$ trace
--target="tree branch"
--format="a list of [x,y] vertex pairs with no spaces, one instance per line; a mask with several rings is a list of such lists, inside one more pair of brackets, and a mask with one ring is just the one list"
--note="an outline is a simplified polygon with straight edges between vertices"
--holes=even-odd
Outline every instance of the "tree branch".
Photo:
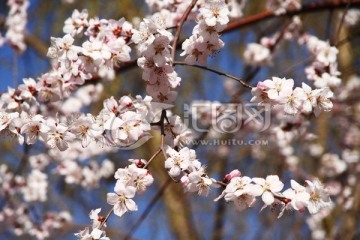
[[182,27],[189,15],[191,11],[195,5],[197,1],[198,0],[192,0],[191,4],[189,6],[184,13],[180,21],[177,25],[177,29],[175,34],[172,46],[171,53],[172,60],[175,61],[175,55],[177,47],[177,42],[181,32]]
[[202,69],[215,73],[219,75],[225,76],[234,80],[238,82],[243,85],[243,86],[247,88],[251,89],[253,88],[242,80],[238,78],[220,71],[209,68],[205,66],[199,65],[191,65],[184,62],[174,61],[174,65],[180,65],[193,67]]
[[[310,3],[305,5],[300,9],[293,11],[287,11],[284,15],[276,16],[272,11],[267,11],[237,20],[229,23],[226,29],[223,30],[222,33],[225,33],[233,31],[262,21],[277,17],[285,16],[290,17],[299,14],[309,13],[327,10],[332,9],[345,8],[350,1],[337,1],[335,2]],[[360,7],[360,0],[352,0],[351,3],[352,7]]]

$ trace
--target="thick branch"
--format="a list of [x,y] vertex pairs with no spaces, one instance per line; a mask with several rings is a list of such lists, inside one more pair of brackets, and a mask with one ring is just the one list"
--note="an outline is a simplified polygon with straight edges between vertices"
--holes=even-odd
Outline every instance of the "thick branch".
[[[299,14],[316,12],[325,10],[342,8],[346,8],[349,1],[331,1],[333,2],[312,3],[304,5],[301,9],[293,11],[289,11],[282,16],[286,16],[290,17]],[[222,33],[226,33],[235,30],[269,19],[279,17],[270,11],[266,11],[261,13],[254,15],[235,21],[229,23],[227,27]],[[351,7],[360,7],[360,0],[351,0]]]

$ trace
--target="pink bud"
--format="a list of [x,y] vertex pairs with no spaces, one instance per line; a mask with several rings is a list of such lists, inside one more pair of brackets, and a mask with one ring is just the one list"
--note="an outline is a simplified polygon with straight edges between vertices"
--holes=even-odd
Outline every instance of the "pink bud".
[[185,176],[182,176],[180,180],[182,184],[186,186],[187,185],[188,185],[190,181],[188,176],[187,175],[183,175]]
[[225,175],[224,180],[224,182],[229,182],[232,178],[236,177],[240,177],[241,176],[241,172],[240,171],[236,169],[236,170],[231,171],[230,173]]
[[119,101],[119,105],[120,103],[121,108],[131,107],[133,104],[132,99],[130,97],[126,96],[122,97]]
[[265,91],[267,88],[263,82],[258,82],[257,87],[259,89],[263,91]]

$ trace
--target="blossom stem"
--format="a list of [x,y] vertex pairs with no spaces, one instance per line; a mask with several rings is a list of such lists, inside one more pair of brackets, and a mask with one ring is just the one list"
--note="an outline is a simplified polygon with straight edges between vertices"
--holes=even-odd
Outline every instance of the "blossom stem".
[[162,149],[160,146],[159,148],[148,161],[144,166],[143,168],[146,169],[150,164],[158,155],[161,151],[162,153]]
[[190,65],[184,62],[176,61],[174,61],[174,65],[180,65],[189,66],[202,69],[205,70],[215,73],[219,75],[225,76],[234,80],[238,82],[248,89],[252,89],[254,87],[252,87],[239,78],[236,77],[220,71],[206,67],[207,66],[197,65]]
[[150,123],[151,126],[160,126],[161,130],[161,135],[164,136],[165,136],[165,125],[164,121],[166,120],[168,124],[169,122],[169,121],[166,114],[166,110],[162,110],[161,116],[159,121],[158,122]]
[[102,229],[102,228],[105,224],[112,213],[113,213],[114,207],[107,213],[107,214],[103,220],[98,228],[98,229]]
[[184,24],[192,9],[195,5],[197,1],[198,0],[192,0],[191,4],[189,6],[184,13],[182,17],[177,25],[177,27],[176,31],[172,45],[171,53],[171,57],[174,63],[175,59],[175,54],[177,46],[177,42],[179,38],[183,24]]

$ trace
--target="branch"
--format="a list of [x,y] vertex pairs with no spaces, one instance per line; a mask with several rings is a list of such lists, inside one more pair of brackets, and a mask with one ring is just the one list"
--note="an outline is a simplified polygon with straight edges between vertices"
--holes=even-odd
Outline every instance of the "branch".
[[277,17],[285,16],[290,17],[298,14],[309,13],[327,10],[331,9],[346,8],[348,3],[351,2],[352,7],[360,7],[360,0],[354,0],[350,1],[337,1],[317,3],[312,3],[304,5],[300,10],[289,11],[284,14],[279,16],[270,11],[267,11],[257,14],[238,20],[229,23],[226,29],[223,30],[222,33],[230,32],[262,21]]
[[171,179],[168,179],[158,191],[155,195],[151,200],[141,215],[135,223],[131,228],[129,232],[124,239],[124,240],[128,240],[132,238],[133,233],[139,228],[142,223],[147,217],[155,205],[160,199],[163,195],[164,192],[170,184],[172,182]]
[[199,65],[190,65],[184,62],[174,61],[174,65],[178,65],[189,66],[202,69],[215,73],[219,75],[225,76],[234,80],[238,82],[248,89],[252,89],[254,87],[252,87],[246,83],[242,80],[238,78],[220,71],[209,68],[205,66]]
[[24,39],[26,45],[30,46],[36,51],[38,55],[42,57],[46,57],[47,55],[48,48],[48,44],[44,42],[38,37],[34,35],[30,34],[25,34]]
[[[227,27],[220,33],[222,34],[230,32],[263,21],[273,18],[284,16],[293,16],[298,14],[309,13],[333,9],[346,8],[348,2],[341,2],[337,1],[335,2],[313,3],[304,5],[300,10],[293,11],[289,11],[283,15],[279,16],[275,15],[271,11],[267,11],[237,20],[230,22]],[[40,56],[46,56],[47,52],[47,48],[40,39],[33,35],[27,34],[25,37],[25,43],[32,47],[37,51]],[[121,64],[122,65],[116,69],[117,73],[125,71],[137,66],[137,59]],[[351,0],[351,7],[360,7],[360,0]],[[93,83],[99,81],[100,77],[96,75],[91,79],[85,83]],[[175,49],[182,47],[180,46],[182,45],[176,44],[176,48],[172,47],[175,55]],[[176,42],[176,39],[173,40]]]
[[177,42],[181,32],[182,27],[189,15],[191,11],[195,5],[197,1],[198,0],[192,0],[191,4],[189,6],[184,13],[182,17],[177,25],[177,29],[175,34],[172,46],[171,53],[172,60],[175,61],[175,54],[177,47]]
[[351,1],[349,1],[348,4],[347,4],[343,14],[342,15],[337,31],[333,42],[334,44],[338,44],[337,43],[339,40],[340,33],[345,19],[345,17],[350,7],[351,3]]

